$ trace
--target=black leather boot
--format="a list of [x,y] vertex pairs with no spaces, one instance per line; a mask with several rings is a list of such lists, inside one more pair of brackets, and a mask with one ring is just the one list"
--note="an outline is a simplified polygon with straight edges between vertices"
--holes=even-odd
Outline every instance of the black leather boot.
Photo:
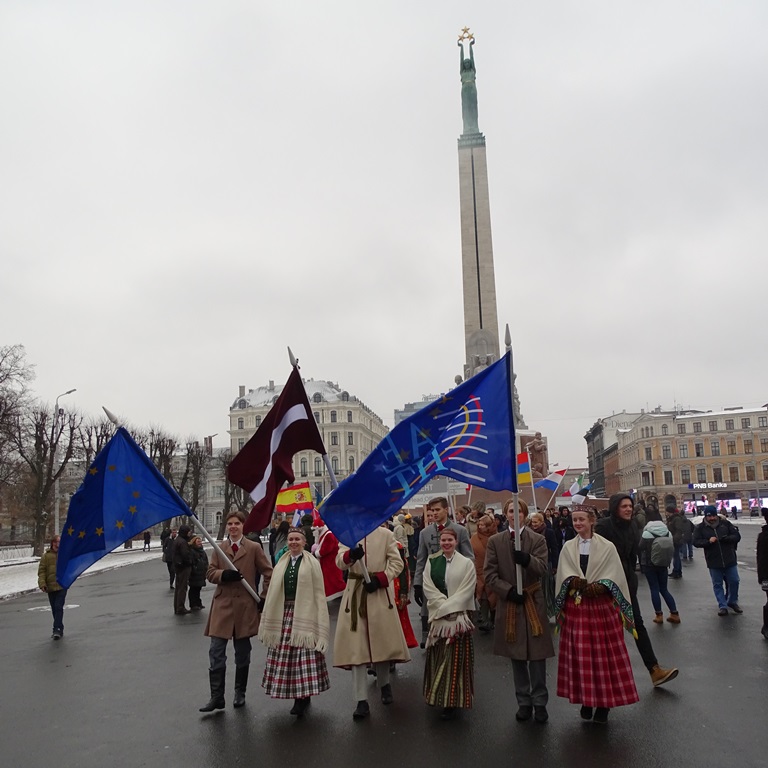
[[219,709],[224,709],[225,705],[224,693],[225,691],[225,686],[226,668],[209,670],[211,697],[208,703],[199,709],[200,712],[210,712]]
[[237,667],[235,677],[235,692],[233,704],[234,708],[239,708],[245,706],[245,695],[247,686],[249,671],[249,666],[245,666],[241,667]]
[[764,637],[768,640],[768,602],[763,607],[763,627],[761,631]]

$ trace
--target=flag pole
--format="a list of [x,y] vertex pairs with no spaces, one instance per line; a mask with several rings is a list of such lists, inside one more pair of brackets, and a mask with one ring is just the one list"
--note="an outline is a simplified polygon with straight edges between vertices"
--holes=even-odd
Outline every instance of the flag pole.
[[[510,328],[506,323],[505,338],[506,351],[509,356],[509,377],[510,401],[514,403],[514,371]],[[521,550],[519,515],[519,494],[517,490],[513,493],[513,522],[515,537],[514,545],[516,550]],[[522,583],[523,579],[522,572],[522,566],[517,563],[515,568],[517,593],[521,595],[523,591]],[[512,445],[512,455],[516,457],[516,446]],[[514,404],[511,417],[514,423]],[[517,465],[515,461],[515,471],[517,474]],[[517,480],[515,484],[518,488]]]
[[[213,547],[219,556],[226,564],[229,570],[238,570],[205,528],[191,509],[187,517],[191,518],[195,527],[201,534]],[[258,605],[261,601],[256,592],[246,580],[242,579],[240,582],[253,598]],[[116,416],[105,407],[102,407],[109,420],[117,427],[122,427],[122,425]]]
[[[337,489],[339,485],[328,454],[322,454],[322,458],[329,475],[330,483],[333,490]],[[359,561],[366,583],[371,581],[369,573],[365,564],[362,560]],[[288,349],[289,359],[292,366],[298,369],[298,360],[293,354],[289,346]]]

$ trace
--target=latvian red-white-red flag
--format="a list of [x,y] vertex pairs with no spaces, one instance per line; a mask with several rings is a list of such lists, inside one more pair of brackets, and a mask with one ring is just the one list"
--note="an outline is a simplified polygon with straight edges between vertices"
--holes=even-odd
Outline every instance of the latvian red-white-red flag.
[[286,482],[293,483],[295,478],[292,466],[292,458],[297,452],[310,449],[322,454],[326,453],[319,430],[313,416],[298,369],[294,368],[278,399],[253,436],[232,460],[227,471],[229,481],[247,491],[255,502],[244,527],[244,532],[260,531],[268,525],[274,510],[278,492]]

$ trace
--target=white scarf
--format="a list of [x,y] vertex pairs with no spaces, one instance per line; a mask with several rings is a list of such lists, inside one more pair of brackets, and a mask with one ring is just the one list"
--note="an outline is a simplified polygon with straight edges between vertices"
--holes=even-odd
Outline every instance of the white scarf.
[[[446,571],[446,585],[448,596],[444,595],[432,582],[430,563],[428,562],[423,574],[423,590],[428,602],[428,610],[430,629],[427,645],[431,647],[439,638],[449,638],[475,629],[467,613],[475,609],[476,572],[474,562],[455,551],[450,564]],[[444,556],[441,552],[430,556],[430,559]]]

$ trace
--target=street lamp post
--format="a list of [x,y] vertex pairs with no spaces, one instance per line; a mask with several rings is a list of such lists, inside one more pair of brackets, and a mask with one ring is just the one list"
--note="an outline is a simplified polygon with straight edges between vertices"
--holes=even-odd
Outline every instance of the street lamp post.
[[[56,453],[57,441],[55,438],[55,431],[60,416],[58,404],[60,398],[75,392],[77,388],[73,388],[57,396],[54,409],[54,418],[51,435],[52,437],[52,453],[53,451],[52,464],[56,472]],[[54,482],[54,533],[58,535],[59,531],[59,477],[57,476]]]

